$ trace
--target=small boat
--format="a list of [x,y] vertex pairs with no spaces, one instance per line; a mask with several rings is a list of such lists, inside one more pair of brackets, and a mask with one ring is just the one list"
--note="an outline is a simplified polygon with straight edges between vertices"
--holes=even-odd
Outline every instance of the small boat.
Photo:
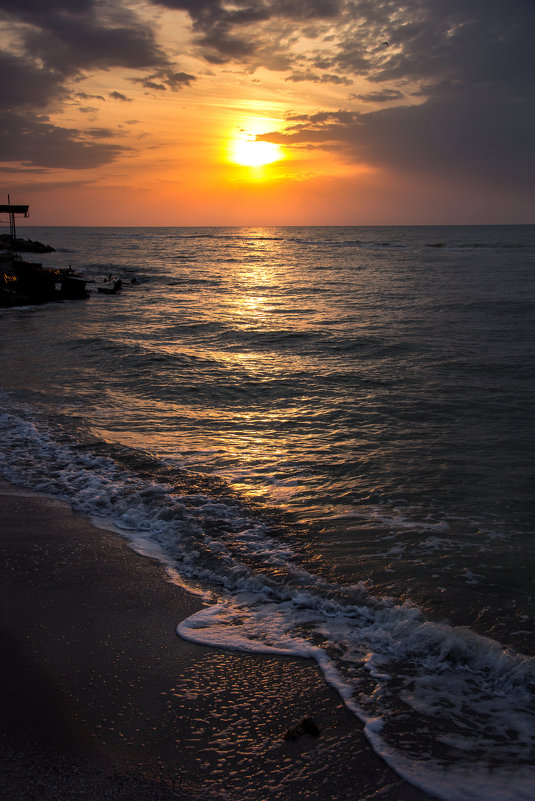
[[112,286],[98,287],[98,292],[105,294],[112,295],[116,294],[120,291],[122,287],[122,282],[120,278],[114,282]]

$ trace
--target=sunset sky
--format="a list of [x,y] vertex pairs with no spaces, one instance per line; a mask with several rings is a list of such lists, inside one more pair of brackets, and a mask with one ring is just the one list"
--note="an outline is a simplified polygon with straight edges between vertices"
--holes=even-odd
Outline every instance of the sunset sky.
[[535,222],[535,0],[414,0],[403,4],[382,0],[41,0],[0,0],[2,125],[0,202],[30,203],[32,225],[233,225],[503,223]]

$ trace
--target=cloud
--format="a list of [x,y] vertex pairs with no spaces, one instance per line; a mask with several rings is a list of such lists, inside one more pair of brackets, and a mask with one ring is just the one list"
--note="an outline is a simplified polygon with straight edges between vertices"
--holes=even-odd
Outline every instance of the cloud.
[[[535,131],[535,59],[532,39],[535,28],[535,3],[522,0],[413,0],[409,2],[350,0],[335,3],[235,2],[230,8],[262,9],[264,16],[251,31],[246,22],[227,14],[223,2],[205,2],[196,10],[190,3],[166,0],[164,4],[189,9],[197,32],[212,30],[211,53],[224,61],[232,58],[255,66],[265,56],[268,67],[279,54],[290,82],[359,82],[363,90],[348,97],[349,108],[297,117],[289,115],[287,129],[259,137],[291,147],[337,149],[349,163],[367,163],[391,171],[425,178],[464,181],[481,188],[500,185],[510,192],[532,188],[535,177],[534,151]],[[217,33],[224,31],[225,37],[250,42],[255,48],[232,54],[219,43]],[[354,100],[383,104],[380,110],[364,113],[350,108]],[[277,24],[280,35],[275,41],[272,33]]]
[[175,89],[189,84],[196,78],[192,75],[178,71],[158,44],[153,30],[120,0],[113,1],[103,4],[96,0],[49,0],[45,3],[34,0],[0,0],[0,18],[9,23],[18,38],[18,54],[3,52],[2,74],[10,77],[5,82],[6,86],[17,84],[12,93],[14,99],[21,88],[35,83],[35,77],[40,78],[32,96],[43,105],[64,91],[65,82],[88,70],[109,69],[120,67],[138,71],[150,71],[149,81],[157,77],[167,87]]
[[396,100],[402,99],[404,96],[402,92],[396,89],[390,89],[386,88],[384,89],[370,92],[366,94],[355,94],[351,95],[351,99],[358,99],[367,102],[390,102]]
[[[53,0],[0,0],[0,20],[10,33],[10,43],[0,53],[0,70],[2,77],[0,92],[0,108],[5,119],[9,119],[13,127],[5,132],[6,141],[0,157],[4,162],[19,161],[25,164],[83,169],[101,165],[115,159],[124,149],[118,145],[96,140],[94,134],[85,140],[80,131],[56,126],[43,112],[52,112],[70,97],[82,101],[79,111],[88,115],[98,110],[88,100],[105,100],[104,96],[71,91],[72,82],[93,71],[125,68],[143,75],[139,80],[162,89],[177,89],[191,84],[195,76],[179,71],[158,44],[154,31],[128,6],[129,0]],[[109,96],[113,99],[128,102],[128,98],[120,92],[112,92]]]
[[0,116],[0,132],[2,140],[2,152],[0,157],[4,163],[17,162],[24,166],[31,166],[55,168],[84,169],[96,167],[110,162],[126,149],[120,145],[87,140],[102,138],[103,134],[110,135],[110,131],[93,131],[85,132],[75,129],[62,128],[54,125],[45,117],[38,117],[12,112],[6,112]]
[[164,65],[168,61],[157,43],[153,32],[126,6],[113,1],[103,5],[96,0],[48,0],[44,3],[33,0],[2,0],[0,14],[3,19],[8,21],[18,36],[22,48],[28,56],[40,61],[46,69],[55,71],[58,76],[72,75],[84,69],[105,68],[120,66],[135,69]]
[[369,88],[347,99],[386,104],[405,98],[413,101],[415,125],[419,123],[418,99],[434,101],[451,111],[451,96],[457,92],[463,104],[467,95],[496,91],[502,99],[508,92],[520,104],[533,101],[535,90],[535,60],[533,53],[532,33],[535,28],[535,2],[527,0],[397,0],[232,0],[152,0],[153,5],[187,12],[191,17],[196,44],[207,61],[215,65],[236,61],[253,70],[259,67],[288,72],[287,80],[296,83],[305,81],[343,85],[367,81]]
[[132,102],[131,99],[122,93],[117,91],[112,91],[109,95],[110,98],[116,100],[123,102]]
[[300,82],[307,81],[315,83],[329,83],[343,85],[350,85],[354,82],[346,77],[328,73],[319,74],[308,71],[304,72],[294,72],[286,78],[287,81],[296,82]]
[[[275,55],[272,41],[275,28],[283,29],[289,22],[293,33],[300,27],[316,22],[331,20],[337,17],[348,0],[260,0],[235,0],[231,4],[221,0],[152,0],[154,5],[188,12],[192,20],[196,41],[208,62],[215,64],[222,64],[234,60],[272,67],[287,53],[287,43],[280,42],[280,52]],[[285,68],[288,62],[284,59]]]
[[0,51],[0,73],[2,77],[0,84],[0,108],[7,109],[30,107],[40,109],[45,107],[53,100],[67,96],[65,89],[53,71],[37,65],[26,57]]
[[205,20],[210,22],[215,19],[233,20],[242,23],[250,19],[269,18],[274,16],[297,20],[307,20],[319,18],[331,18],[337,15],[344,4],[344,0],[236,0],[231,5],[223,0],[153,0],[154,4],[173,9],[187,11],[195,21]]
[[489,91],[480,93],[477,98],[470,93],[452,95],[426,101],[416,106],[402,106],[365,113],[340,111],[295,116],[284,131],[263,134],[257,138],[291,147],[308,145],[340,148],[347,161],[372,165],[394,172],[412,174],[436,180],[453,180],[483,187],[500,185],[513,191],[515,187],[528,189],[535,184],[535,152],[532,144],[535,139],[535,107],[530,104],[518,104],[514,98]]
[[61,75],[71,75],[86,69],[121,67],[136,69],[154,67],[155,64],[165,64],[166,60],[163,54],[157,46],[151,32],[140,25],[109,27],[88,15],[81,21],[75,14],[49,15],[38,29],[29,29],[23,35],[25,48],[49,68]]
[[[0,85],[0,127],[2,142],[0,160],[6,164],[12,162],[35,167],[64,167],[83,169],[107,163],[117,156],[123,149],[117,145],[84,141],[81,131],[58,127],[40,114],[51,102],[68,99],[69,93],[54,71],[44,66],[40,66],[23,56],[0,52],[0,71],[4,77]],[[82,109],[87,113],[95,109],[86,107]],[[81,100],[89,98],[78,92]]]
[[190,74],[183,72],[172,72],[167,70],[164,74],[168,86],[172,89],[179,89],[185,86],[189,86],[192,82],[196,80],[196,77]]
[[[18,132],[35,132],[43,150],[43,163],[60,162],[59,152],[53,152],[48,138],[54,125],[39,115],[72,96],[72,81],[91,70],[130,69],[132,81],[161,94],[192,86],[196,76],[179,70],[159,42],[154,28],[138,15],[142,6],[181,12],[190,18],[195,52],[214,65],[233,63],[250,74],[260,67],[283,72],[287,82],[337,86],[338,98],[344,86],[358,86],[336,112],[319,107],[316,114],[288,116],[286,130],[266,136],[292,147],[336,149],[349,162],[373,164],[391,170],[436,178],[455,175],[483,186],[499,180],[507,187],[524,186],[534,178],[532,141],[535,137],[535,62],[532,33],[535,28],[534,0],[352,0],[146,0],[145,4],[121,0],[0,0],[0,17],[9,27],[12,45],[0,55],[2,108],[18,120]],[[66,163],[90,163],[114,159],[121,150],[118,144],[84,138],[74,129],[57,129],[59,138],[66,144]],[[24,138],[32,162],[39,165],[37,147]],[[355,108],[363,103],[381,104],[382,108],[365,113]],[[128,97],[112,91],[108,97],[126,103]],[[22,151],[11,135],[9,153]]]
[[140,84],[148,89],[159,91],[165,91],[170,88],[173,92],[181,89],[185,86],[189,86],[192,82],[196,80],[196,77],[190,74],[182,72],[174,72],[168,69],[159,70],[147,76],[131,78],[131,82]]
[[97,95],[84,92],[78,92],[75,94],[75,98],[83,100],[88,100],[92,99],[99,100],[104,102],[105,98],[101,95]]

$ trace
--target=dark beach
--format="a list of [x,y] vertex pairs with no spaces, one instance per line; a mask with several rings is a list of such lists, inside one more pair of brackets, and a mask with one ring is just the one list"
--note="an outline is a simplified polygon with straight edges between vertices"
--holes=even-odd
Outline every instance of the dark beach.
[[[199,600],[171,583],[160,563],[135,554],[121,537],[96,528],[61,502],[0,483],[2,634],[1,695],[3,799],[231,799],[367,799],[380,797],[384,801],[417,801],[430,797],[401,780],[372,751],[362,733],[362,727],[323,680],[314,662],[230,652],[190,644],[175,635],[176,624],[199,607]],[[322,730],[317,738],[307,734],[286,741],[283,734],[308,715]]]

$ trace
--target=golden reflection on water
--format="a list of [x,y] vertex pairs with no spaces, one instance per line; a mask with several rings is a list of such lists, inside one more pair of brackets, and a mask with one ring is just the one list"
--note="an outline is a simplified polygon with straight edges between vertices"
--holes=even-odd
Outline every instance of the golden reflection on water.
[[[232,305],[229,306],[226,312],[232,319],[232,324],[237,330],[248,331],[253,331],[257,330],[263,332],[269,331],[272,327],[273,304],[272,299],[265,296],[257,295],[249,295],[232,298]],[[253,362],[255,358],[263,361],[263,357],[268,354],[254,352],[248,354],[249,362]]]
[[[287,291],[293,280],[292,266],[282,259],[283,244],[276,239],[270,229],[243,231],[247,244],[247,257],[238,262],[225,265],[220,274],[224,285],[223,293],[197,296],[196,320],[209,323],[212,319],[229,328],[228,340],[219,334],[185,341],[181,333],[164,338],[157,328],[147,343],[147,352],[177,359],[177,374],[170,366],[168,385],[158,401],[130,397],[128,413],[123,406],[124,424],[119,432],[115,420],[112,433],[101,420],[100,435],[133,447],[143,447],[161,457],[182,460],[191,469],[221,474],[249,499],[260,498],[282,504],[297,494],[307,481],[300,466],[300,454],[322,435],[316,427],[309,428],[307,436],[300,434],[298,421],[306,417],[309,423],[318,411],[310,408],[310,396],[307,390],[297,390],[290,386],[281,395],[280,384],[291,376],[313,375],[320,370],[315,358],[290,347],[281,356],[281,339],[308,331],[316,322],[298,306]],[[148,421],[158,420],[158,430],[143,430],[143,417]],[[294,463],[290,478],[282,475],[280,465]],[[242,344],[239,331],[247,331],[247,345]],[[159,370],[159,381],[166,376]]]

